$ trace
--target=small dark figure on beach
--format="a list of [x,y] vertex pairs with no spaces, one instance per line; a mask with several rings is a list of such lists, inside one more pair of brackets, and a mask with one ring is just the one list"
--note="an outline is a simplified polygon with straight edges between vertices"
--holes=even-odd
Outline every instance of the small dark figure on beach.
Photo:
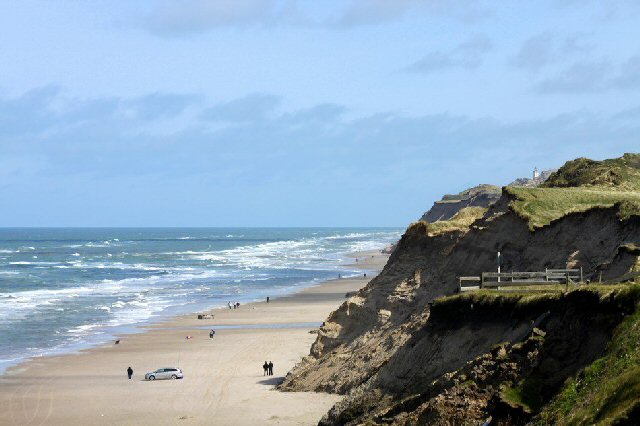
[[263,375],[268,375],[269,367],[269,365],[266,360],[263,365]]
[[364,274],[364,278],[366,278],[367,274],[365,272]]
[[236,302],[236,308],[239,309],[240,307],[240,303],[238,302]]
[[132,377],[133,373],[133,369],[129,366],[127,370],[128,379],[130,380]]
[[268,365],[268,375],[273,375],[273,364],[271,360]]
[[341,274],[339,274],[338,278],[341,279]]
[[266,302],[269,303],[270,302],[270,298],[268,295],[266,298]]
[[212,330],[210,330],[210,339],[212,339],[215,334],[215,332],[212,328]]

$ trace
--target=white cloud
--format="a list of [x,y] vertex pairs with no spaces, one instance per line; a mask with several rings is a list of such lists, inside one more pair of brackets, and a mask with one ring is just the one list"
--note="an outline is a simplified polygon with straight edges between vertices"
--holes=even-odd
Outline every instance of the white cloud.
[[219,28],[231,28],[294,26],[325,28],[348,28],[386,24],[412,16],[428,16],[466,21],[479,21],[492,13],[478,0],[459,0],[454,3],[443,0],[343,0],[338,8],[327,5],[326,9],[335,12],[325,16],[311,13],[302,0],[187,0],[180,2],[164,1],[156,4],[141,18],[141,25],[152,33],[168,37],[192,35]]
[[465,42],[460,44],[450,51],[435,51],[427,53],[425,56],[405,68],[406,71],[424,74],[432,73],[440,70],[456,68],[469,69],[477,68],[482,64],[484,54],[492,49],[492,43],[486,36],[478,35]]
[[566,61],[579,56],[584,56],[591,51],[592,47],[588,44],[585,34],[576,34],[564,37],[550,31],[546,31],[531,37],[525,41],[511,61],[514,66],[532,71],[538,71],[552,64]]
[[541,93],[592,93],[616,90],[633,90],[640,89],[640,53],[630,57],[623,63],[617,66],[603,59],[595,61],[586,61],[573,63],[558,74],[544,79],[535,85],[536,90]]

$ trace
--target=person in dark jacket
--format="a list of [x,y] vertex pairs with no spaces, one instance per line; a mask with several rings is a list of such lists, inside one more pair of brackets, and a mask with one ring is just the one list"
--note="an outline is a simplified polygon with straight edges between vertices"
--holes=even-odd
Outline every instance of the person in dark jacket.
[[273,364],[271,360],[268,365],[268,375],[273,375]]
[[131,379],[133,374],[133,369],[129,366],[127,370],[128,379]]
[[264,374],[262,375],[268,375],[268,372],[269,366],[266,360],[263,365],[263,372]]

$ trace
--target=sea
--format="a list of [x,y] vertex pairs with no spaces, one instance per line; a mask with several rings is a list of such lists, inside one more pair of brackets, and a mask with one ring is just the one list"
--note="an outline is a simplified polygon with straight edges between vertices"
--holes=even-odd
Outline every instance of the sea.
[[330,279],[359,275],[363,271],[353,268],[351,255],[356,252],[382,249],[398,240],[403,230],[391,228],[116,228],[0,228],[0,374],[10,366],[30,358],[77,351],[109,341],[122,334],[139,332],[141,325],[156,322],[171,316],[227,306],[228,301],[243,303],[289,294]]

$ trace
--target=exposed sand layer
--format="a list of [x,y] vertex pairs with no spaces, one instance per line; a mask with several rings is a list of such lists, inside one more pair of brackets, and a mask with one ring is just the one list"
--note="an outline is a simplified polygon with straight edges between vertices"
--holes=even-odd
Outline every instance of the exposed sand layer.
[[[75,354],[35,359],[10,369],[0,379],[0,424],[17,425],[160,424],[279,425],[315,425],[322,416],[341,396],[303,392],[291,393],[272,390],[287,372],[308,353],[316,335],[309,333],[313,326],[300,323],[320,323],[345,300],[345,293],[359,289],[367,283],[371,276],[352,279],[334,280],[287,297],[242,306],[238,310],[222,309],[211,311],[216,317],[212,320],[198,320],[195,315],[184,316],[146,327],[145,333],[121,336],[120,344],[105,345]],[[179,367],[184,371],[185,379],[149,382],[143,380],[144,373],[163,367]],[[372,252],[359,254],[358,268],[380,271],[388,256]],[[265,360],[274,362],[274,376],[263,376],[262,365]],[[264,328],[216,328],[216,326],[251,325]],[[133,380],[126,379],[127,366],[134,368]],[[217,329],[214,338],[209,338],[209,328]],[[267,328],[277,323],[283,328]]]

